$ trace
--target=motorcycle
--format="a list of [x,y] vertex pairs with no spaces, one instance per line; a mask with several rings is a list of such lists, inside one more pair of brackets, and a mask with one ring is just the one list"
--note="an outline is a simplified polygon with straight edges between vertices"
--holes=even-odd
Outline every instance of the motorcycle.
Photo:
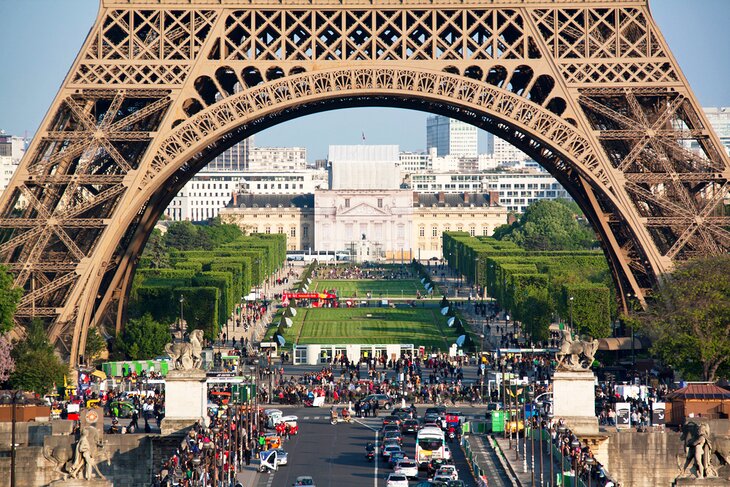
[[451,442],[455,440],[456,436],[456,430],[454,427],[450,427],[448,430],[448,438],[449,442]]
[[368,443],[366,447],[366,458],[369,462],[373,462],[375,457],[375,445],[372,443]]

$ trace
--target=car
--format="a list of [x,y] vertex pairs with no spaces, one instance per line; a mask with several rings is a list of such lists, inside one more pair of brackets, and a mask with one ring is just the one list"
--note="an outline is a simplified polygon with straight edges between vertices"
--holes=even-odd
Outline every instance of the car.
[[370,401],[374,400],[377,401],[378,407],[380,409],[390,410],[393,406],[393,401],[388,395],[384,394],[372,394],[365,397],[362,401]]
[[395,424],[399,426],[401,422],[401,419],[394,415],[390,415],[385,417],[384,417],[382,421],[382,425],[385,426],[389,424]]
[[435,407],[431,407],[427,408],[425,414],[434,413],[441,417],[445,415],[446,410],[445,406],[437,406]]
[[392,414],[396,415],[403,414],[404,414],[406,418],[417,418],[417,410],[414,408],[407,407],[405,408],[394,408]]
[[447,460],[451,460],[452,458],[452,456],[450,448],[447,446],[445,446],[444,449],[444,458]]
[[280,448],[276,448],[277,456],[277,465],[287,465],[288,463],[288,455],[286,451],[284,449]]
[[426,413],[423,418],[425,424],[426,423],[436,423],[440,424],[441,423],[440,419],[441,420],[440,416],[436,413],[430,412],[432,413]]
[[295,482],[291,485],[294,487],[306,486],[311,487],[316,487],[312,477],[310,476],[300,476],[296,477]]
[[395,439],[387,439],[389,440],[384,440],[382,443],[382,449],[384,450],[386,447],[391,446],[397,446],[402,448],[402,445]]
[[401,451],[399,452],[393,452],[388,459],[389,466],[394,469],[397,464],[397,463],[405,458],[405,453]]
[[392,473],[387,477],[386,487],[409,487],[409,483],[407,478],[405,475],[398,473]]
[[452,480],[450,476],[446,475],[435,475],[432,480],[433,484],[438,485],[448,485],[448,483]]
[[440,467],[448,464],[448,460],[444,459],[436,458],[431,460],[428,464],[427,469],[427,473],[429,477],[433,477]]
[[383,448],[382,455],[384,458],[388,458],[392,453],[397,452],[401,452],[402,450],[400,446],[396,444],[390,444],[392,445],[388,445]]
[[389,424],[384,425],[381,430],[381,432],[383,435],[390,431],[399,431],[400,429],[399,425],[393,423],[389,423]]
[[418,478],[418,463],[412,460],[405,458],[399,461],[398,461],[395,467],[395,472],[404,474],[408,479],[414,478]]
[[402,434],[398,431],[387,431],[383,436],[383,440],[384,442],[389,439],[396,439],[400,445],[401,443],[402,445]]
[[449,476],[451,480],[458,480],[458,473],[454,465],[442,465],[436,472],[434,478],[440,476]]
[[401,425],[401,430],[402,434],[416,434],[418,430],[419,426],[419,421],[415,419],[406,419]]

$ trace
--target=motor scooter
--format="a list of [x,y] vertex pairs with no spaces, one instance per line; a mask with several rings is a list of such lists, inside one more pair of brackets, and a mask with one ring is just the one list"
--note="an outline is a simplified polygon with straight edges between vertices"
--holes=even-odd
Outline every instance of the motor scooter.
[[366,458],[369,462],[373,462],[375,457],[375,451],[376,449],[374,444],[372,443],[368,443],[366,447]]

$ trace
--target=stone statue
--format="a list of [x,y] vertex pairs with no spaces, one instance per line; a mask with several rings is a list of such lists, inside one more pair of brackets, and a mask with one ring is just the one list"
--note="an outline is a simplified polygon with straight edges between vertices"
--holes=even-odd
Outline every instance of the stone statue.
[[703,478],[718,477],[717,467],[712,462],[717,457],[722,464],[727,464],[730,457],[730,436],[718,436],[711,433],[709,424],[705,422],[688,421],[684,426],[680,439],[683,443],[686,454],[684,465],[677,461],[680,471],[679,478],[688,476],[694,467],[696,478]]
[[203,330],[194,330],[190,333],[189,342],[168,343],[165,347],[165,351],[171,357],[175,370],[185,370],[198,369],[202,364],[202,352]]
[[573,340],[567,330],[562,330],[562,339],[560,345],[560,349],[556,354],[557,365],[556,370],[580,371],[589,369],[594,360],[594,356],[598,348],[598,340],[587,341],[579,340]]
[[79,439],[74,448],[69,445],[59,445],[53,448],[44,447],[43,454],[46,459],[55,465],[53,471],[63,477],[61,482],[65,482],[68,478],[84,480],[92,480],[94,469],[101,479],[105,479],[97,467],[97,462],[101,461],[103,445],[99,430],[93,426],[87,426],[81,432]]

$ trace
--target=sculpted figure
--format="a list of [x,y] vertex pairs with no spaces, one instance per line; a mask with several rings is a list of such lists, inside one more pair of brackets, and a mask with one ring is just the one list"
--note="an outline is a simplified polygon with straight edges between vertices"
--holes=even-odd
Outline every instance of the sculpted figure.
[[[678,458],[678,466],[680,470],[680,477],[689,476],[693,467],[695,470],[695,476],[699,478],[718,477],[718,467],[727,464],[730,457],[730,437],[712,434],[708,424],[703,422],[688,421],[684,426],[681,437],[686,453],[684,465],[681,465]],[[719,466],[713,464],[714,459],[719,460]]]
[[[560,350],[556,353],[557,367],[558,370],[567,370],[574,371],[587,370],[593,362],[595,354],[598,348],[598,340],[587,341],[579,340],[573,340],[567,330],[562,330],[562,338],[560,346]],[[581,355],[584,357],[582,360]]]
[[190,334],[189,342],[169,343],[165,346],[165,350],[172,360],[175,369],[180,370],[187,370],[196,369],[200,367],[202,363],[202,352],[203,330],[193,330]]

